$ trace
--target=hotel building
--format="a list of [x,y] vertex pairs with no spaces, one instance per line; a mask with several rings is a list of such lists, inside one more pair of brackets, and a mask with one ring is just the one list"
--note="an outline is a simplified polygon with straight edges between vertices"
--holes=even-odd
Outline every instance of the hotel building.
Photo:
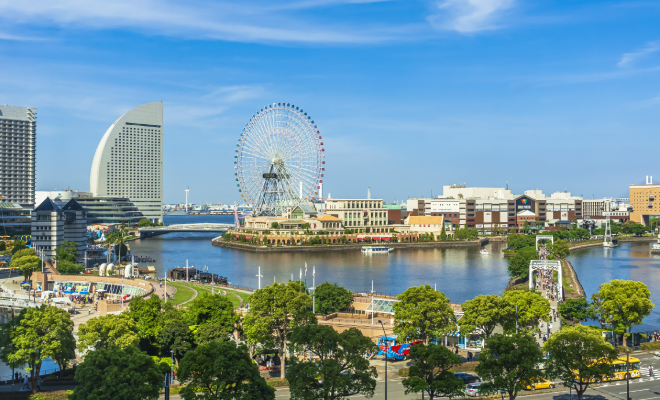
[[36,109],[4,105],[0,105],[0,203],[8,203],[17,204],[23,207],[31,209],[34,205],[36,136]]
[[630,185],[629,188],[630,203],[632,207],[633,211],[631,212],[630,219],[635,222],[648,226],[651,218],[658,216],[660,216],[660,184],[654,184],[652,178],[647,175],[645,184]]
[[163,103],[155,102],[141,105],[129,111],[113,123],[104,134],[97,148],[92,165],[90,179],[90,191],[94,197],[128,198],[148,220],[155,221],[162,221],[163,171]]

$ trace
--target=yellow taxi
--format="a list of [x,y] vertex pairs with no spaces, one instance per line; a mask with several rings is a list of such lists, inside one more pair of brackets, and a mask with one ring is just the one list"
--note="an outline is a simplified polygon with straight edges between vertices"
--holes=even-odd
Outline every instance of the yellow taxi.
[[535,379],[530,383],[528,383],[523,387],[527,390],[533,390],[542,389],[555,388],[555,383],[552,381],[544,379]]

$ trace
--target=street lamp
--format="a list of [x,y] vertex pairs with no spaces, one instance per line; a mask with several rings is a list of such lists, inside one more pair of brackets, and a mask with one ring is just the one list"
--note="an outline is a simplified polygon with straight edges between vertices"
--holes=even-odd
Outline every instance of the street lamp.
[[[386,343],[386,347],[384,351],[385,359],[385,400],[387,400],[387,349],[388,347]],[[381,326],[383,330],[386,342],[387,344],[387,335],[386,335],[383,323],[381,320],[378,320],[378,323],[382,325]]]
[[170,373],[171,380],[171,384],[173,384],[173,367],[174,363],[173,356],[173,350],[171,350],[171,375]]

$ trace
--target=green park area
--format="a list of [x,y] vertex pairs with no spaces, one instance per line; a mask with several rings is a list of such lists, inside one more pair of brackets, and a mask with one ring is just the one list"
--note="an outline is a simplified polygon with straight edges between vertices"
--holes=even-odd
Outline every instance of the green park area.
[[211,294],[212,288],[215,294],[222,293],[227,290],[227,297],[235,308],[240,307],[240,299],[244,300],[244,303],[248,301],[250,295],[246,293],[222,287],[198,284],[199,283],[181,282],[168,282],[167,284],[178,289],[174,296],[174,304],[177,305],[188,302],[194,295],[194,291],[197,291],[198,295],[199,296],[205,293]]

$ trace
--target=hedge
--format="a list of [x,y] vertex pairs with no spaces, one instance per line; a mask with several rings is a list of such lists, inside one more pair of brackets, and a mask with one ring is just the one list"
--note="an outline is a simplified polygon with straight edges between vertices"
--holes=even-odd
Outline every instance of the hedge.
[[269,379],[265,382],[270,386],[275,388],[278,387],[288,387],[289,385],[288,381],[285,379]]
[[642,343],[639,347],[643,350],[655,350],[660,349],[660,342],[650,342],[646,343]]

